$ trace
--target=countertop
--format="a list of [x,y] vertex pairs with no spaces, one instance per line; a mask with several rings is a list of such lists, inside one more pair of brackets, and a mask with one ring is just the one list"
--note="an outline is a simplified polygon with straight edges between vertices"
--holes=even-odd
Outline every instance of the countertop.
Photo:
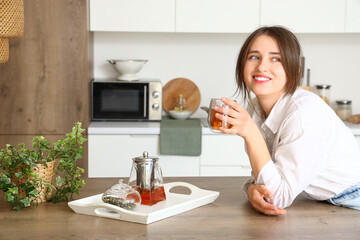
[[[133,135],[140,134],[160,134],[160,121],[154,122],[114,122],[108,122],[102,121],[96,122],[92,121],[88,128],[88,134],[95,134],[93,135],[100,134],[135,134]],[[202,129],[202,134],[217,134],[212,132],[207,126],[206,118],[200,118]]]
[[[6,202],[0,199],[0,239],[134,239],[259,239],[359,239],[360,233],[360,211],[334,206],[327,203],[308,200],[301,196],[297,198],[284,216],[267,216],[257,212],[251,207],[241,187],[246,178],[242,177],[197,177],[193,178],[164,178],[165,182],[185,181],[201,188],[220,192],[219,198],[213,203],[147,225],[85,215],[74,213],[65,202],[56,204],[49,202],[40,204],[37,208],[33,207],[23,209],[19,212],[12,210]],[[108,179],[85,179],[87,185],[80,191],[80,198],[102,193],[111,186],[117,183],[118,179],[106,178]]]
[[[160,122],[91,122],[88,129],[88,134],[94,134],[92,135],[101,134],[142,134],[160,134]],[[353,134],[360,137],[360,124],[355,124],[347,122],[344,122],[346,126],[348,126]],[[200,118],[201,123],[202,127],[202,134],[208,135],[215,134],[207,127],[207,123],[205,118]]]

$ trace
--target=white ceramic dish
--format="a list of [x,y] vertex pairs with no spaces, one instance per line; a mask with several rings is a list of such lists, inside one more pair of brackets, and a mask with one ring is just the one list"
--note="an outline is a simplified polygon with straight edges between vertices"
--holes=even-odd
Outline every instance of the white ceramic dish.
[[142,68],[148,60],[127,59],[126,59],[119,59],[115,60],[107,60],[108,62],[114,66],[114,67],[120,74],[117,78],[118,80],[131,81],[135,80],[139,80],[139,79],[136,75]]
[[175,119],[185,119],[189,118],[192,114],[192,112],[187,110],[180,112],[174,110],[170,110],[169,113],[170,116]]
[[[133,210],[131,211],[103,202],[101,198],[103,194],[100,194],[85,198],[69,202],[68,204],[71,209],[77,213],[89,215],[109,218],[126,221],[135,222],[143,224],[149,224],[175,215],[213,202],[218,198],[219,192],[204,190],[197,187],[191,184],[183,182],[174,182],[170,183],[164,184],[166,200],[158,203],[152,206],[141,205]],[[192,191],[189,195],[169,192],[170,189],[178,186],[186,187]]]

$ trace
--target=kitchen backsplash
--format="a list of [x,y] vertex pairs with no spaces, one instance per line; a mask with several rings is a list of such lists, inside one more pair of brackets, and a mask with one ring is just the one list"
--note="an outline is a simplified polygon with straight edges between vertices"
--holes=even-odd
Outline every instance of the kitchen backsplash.
[[[182,77],[190,79],[199,87],[201,94],[201,106],[207,106],[211,97],[219,97],[224,96],[233,97],[236,90],[235,75],[235,67],[238,53],[248,34],[199,34],[165,33],[129,33],[107,32],[94,32],[94,78],[116,77],[117,73],[106,59],[145,59],[149,60],[143,68],[137,75],[141,78],[160,78],[164,86],[171,79]],[[360,34],[298,34],[306,60],[304,69],[311,68],[311,86],[318,84],[331,84],[331,102],[341,99],[349,99],[353,101],[352,108],[354,114],[360,114]],[[200,109],[192,116],[201,117],[206,115],[204,111]]]

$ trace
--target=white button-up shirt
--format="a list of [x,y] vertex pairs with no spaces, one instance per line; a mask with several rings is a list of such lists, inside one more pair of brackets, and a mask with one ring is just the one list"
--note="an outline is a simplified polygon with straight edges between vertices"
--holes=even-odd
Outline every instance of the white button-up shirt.
[[351,132],[328,105],[319,97],[313,93],[302,89],[297,89],[293,95],[283,95],[277,102],[266,119],[261,116],[262,111],[259,105],[254,101],[256,111],[247,109],[260,130],[265,140],[272,159],[261,169],[257,179],[251,178],[245,184],[244,189],[245,191],[251,182],[264,185],[273,193],[273,197],[267,201],[277,206],[284,208],[290,205],[300,192],[309,198],[319,200],[326,200],[340,193],[347,188],[360,182],[360,149],[355,138]]

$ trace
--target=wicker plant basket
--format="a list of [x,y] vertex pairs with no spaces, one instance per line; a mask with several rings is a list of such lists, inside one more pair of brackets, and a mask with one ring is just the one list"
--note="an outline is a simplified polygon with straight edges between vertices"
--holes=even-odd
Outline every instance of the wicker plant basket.
[[9,40],[8,38],[4,38],[0,37],[0,63],[4,63],[8,61],[9,57]]
[[[55,160],[47,163],[47,167],[43,164],[37,164],[38,168],[33,168],[33,171],[35,171],[38,177],[43,178],[42,181],[48,183],[52,183],[55,171],[56,162]],[[36,189],[39,191],[39,198],[37,201],[38,203],[42,202],[46,202],[51,197],[52,189],[47,187],[42,184],[42,186],[40,189]],[[19,188],[19,192],[22,197],[25,198],[26,196],[25,190],[21,189],[20,184],[27,181],[27,179],[21,179],[14,177],[13,176],[12,180]]]
[[23,0],[0,0],[0,37],[20,37],[23,35],[24,27],[24,9]]

